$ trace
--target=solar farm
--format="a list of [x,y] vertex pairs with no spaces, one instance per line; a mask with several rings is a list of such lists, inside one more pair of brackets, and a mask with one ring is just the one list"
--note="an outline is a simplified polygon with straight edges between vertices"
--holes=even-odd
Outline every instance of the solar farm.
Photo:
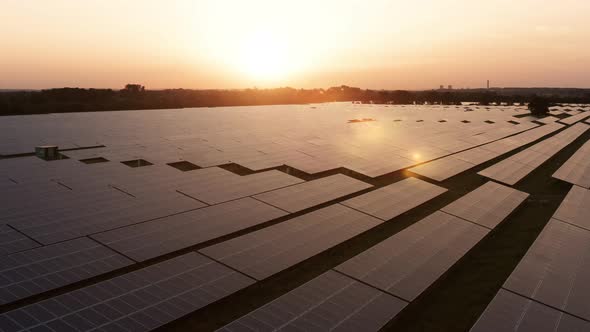
[[[534,118],[524,106],[443,106],[328,103],[321,104],[77,113],[0,117],[0,331],[271,331],[276,330],[299,331],[590,331],[590,120],[590,105],[552,106],[549,117]],[[41,159],[34,151],[39,146],[58,146],[58,156]]]

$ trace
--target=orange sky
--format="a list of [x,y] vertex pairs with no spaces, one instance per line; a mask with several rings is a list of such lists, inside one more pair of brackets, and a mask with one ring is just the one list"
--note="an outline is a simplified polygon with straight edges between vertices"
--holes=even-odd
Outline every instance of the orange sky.
[[234,88],[288,86],[308,88],[346,84],[366,88],[401,89],[427,89],[450,84],[456,87],[482,87],[489,78],[494,86],[535,86],[590,87],[590,0],[445,0],[337,0],[248,0],[139,1],[91,0],[3,0],[0,12],[0,88],[97,87],[118,88],[129,82],[141,83],[152,89],[167,88]]

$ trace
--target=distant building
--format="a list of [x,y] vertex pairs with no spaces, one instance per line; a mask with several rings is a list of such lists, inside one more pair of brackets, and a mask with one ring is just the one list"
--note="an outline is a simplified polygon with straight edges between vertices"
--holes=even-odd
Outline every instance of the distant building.
[[452,85],[448,85],[448,90],[452,90],[453,88],[453,86]]

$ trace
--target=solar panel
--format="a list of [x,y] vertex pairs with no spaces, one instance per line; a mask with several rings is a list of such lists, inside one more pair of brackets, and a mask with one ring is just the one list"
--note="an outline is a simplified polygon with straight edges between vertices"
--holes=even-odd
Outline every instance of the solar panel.
[[502,221],[528,197],[528,194],[490,181],[441,209],[442,211],[488,228],[493,229]]
[[564,125],[556,123],[553,123],[538,127],[506,139],[521,144],[520,146],[528,144],[556,131],[563,128]]
[[308,157],[309,158],[295,159],[291,159],[286,161],[286,165],[309,174],[314,174],[331,170],[335,169],[339,167],[339,165],[329,160],[325,160],[320,158]]
[[342,204],[384,220],[388,220],[406,212],[413,208],[418,206],[447,191],[446,189],[437,186],[415,178],[411,177],[398,182],[342,202]]
[[527,149],[497,163],[479,172],[480,175],[511,185],[515,184],[566,146],[568,145],[585,132],[589,127],[583,124],[577,124],[559,133],[552,137],[538,143]]
[[[540,127],[503,139],[455,154],[436,160],[427,163],[410,169],[414,173],[439,181],[443,181],[451,177],[466,171],[478,165],[531,142],[563,127],[563,125],[553,124]],[[510,165],[522,168],[515,172],[517,177],[519,172],[528,172],[532,171],[525,166],[510,164]],[[479,143],[485,143],[485,140]],[[491,168],[490,172],[495,170]]]
[[[346,197],[348,201],[281,222],[208,248],[241,271],[261,280],[333,247],[442,193],[444,189],[413,178],[371,192],[371,185],[340,174],[306,182],[269,168],[286,165],[310,174],[331,170],[329,174],[339,173],[342,167],[369,177],[377,177],[426,162],[424,174],[440,181],[566,127],[548,116],[542,126],[521,107],[478,107],[355,105],[346,102],[315,105],[291,105],[87,113],[0,117],[0,154],[31,152],[34,146],[45,144],[76,148],[101,145],[105,147],[69,151],[65,153],[71,159],[48,162],[35,157],[0,158],[0,263],[12,257],[21,257],[15,262],[6,263],[5,274],[0,273],[0,299],[6,296],[7,305],[38,293],[44,297],[61,293],[65,286],[118,267],[100,261],[105,256],[123,265],[131,263],[122,254],[140,262],[202,244],[207,241],[263,225],[268,221]],[[322,329],[329,328],[357,330],[378,329],[397,313],[396,295],[410,300],[435,281],[483,236],[498,222],[518,204],[514,194],[490,191],[487,196],[470,193],[455,203],[454,218],[437,211],[440,218],[429,223],[422,221],[397,234],[380,255],[370,256],[376,245],[365,253],[372,261],[355,261],[358,266],[375,266],[379,272],[365,276],[372,286],[355,279],[350,286],[337,287],[318,304],[288,322],[285,328]],[[88,288],[56,297],[47,308],[35,305],[0,316],[0,326],[7,329],[56,330],[83,330],[98,326],[99,330],[146,330],[182,316],[184,312],[210,303],[218,286],[211,286],[197,297],[178,300],[164,310],[142,307],[144,301],[158,305],[163,288],[175,290],[180,285],[189,290],[180,279],[135,296],[87,310],[76,307],[88,300]],[[521,177],[587,130],[583,120],[564,131],[512,158]],[[577,226],[587,227],[584,217],[585,198],[574,196],[565,200],[555,217]],[[556,176],[584,186],[586,157],[581,148]],[[166,272],[155,270],[146,276],[117,279],[122,284],[96,288],[94,296],[101,296],[103,288],[113,294],[150,276],[160,276]],[[263,172],[242,176],[218,167],[231,162]],[[581,118],[580,106],[566,106],[579,110],[553,109],[569,116],[566,121]],[[128,167],[120,162],[135,161],[132,166],[144,164],[139,159],[154,164],[146,167]],[[80,244],[62,252],[53,251],[72,243]],[[348,124],[349,119],[375,119],[371,121]],[[255,281],[235,272],[247,284]]]
[[285,212],[250,198],[245,198],[228,202],[139,224],[121,228],[91,236],[102,243],[138,261],[142,261],[162,255],[222,236],[283,216]]
[[[498,156],[511,151],[519,147],[521,145],[515,139],[511,138],[507,138],[487,144],[481,146],[478,148],[495,153]],[[537,129],[532,130],[538,130]],[[527,133],[522,133],[525,134]]]
[[586,142],[580,149],[553,174],[553,177],[586,188],[590,188],[590,142]]
[[382,221],[338,204],[329,206],[249,234],[199,250],[204,254],[259,280],[268,277],[334,246],[355,236],[383,222]]
[[0,258],[0,304],[4,304],[30,296],[64,286],[129,265],[132,261],[117,253],[87,238],[81,238],[49,246],[41,247],[17,253]]
[[486,149],[482,146],[483,147],[479,147],[471,149],[452,155],[452,157],[465,161],[474,165],[478,165],[494,158],[498,156],[499,154]]
[[216,204],[235,199],[241,198],[276,189],[289,186],[303,182],[304,181],[292,176],[276,170],[273,170],[246,176],[235,176],[227,178],[223,178],[223,182],[211,183],[205,187],[201,183],[182,187],[178,190],[187,195],[209,204]]
[[460,173],[471,168],[476,166],[468,162],[450,156],[430,162],[421,165],[410,169],[411,172],[424,176],[437,181],[443,181],[448,178]]
[[[10,222],[14,227],[43,244],[50,244],[120,227],[202,207],[204,204],[188,197],[181,195],[171,196],[162,196],[158,199],[150,200],[140,200],[134,199],[125,201],[114,196],[103,204],[92,204],[92,201],[88,201],[86,206],[73,206],[65,211],[58,211],[53,215],[40,215],[35,218],[28,218]],[[122,204],[117,204],[119,200]]]
[[274,330],[329,331],[377,331],[402,310],[406,306],[406,302],[333,271],[329,271],[262,307],[223,327],[220,331],[269,331]]
[[253,280],[193,252],[188,254],[117,277],[14,310],[0,314],[0,325],[4,331],[48,330],[63,331],[88,331],[96,329],[112,331],[149,331],[170,322],[252,284]]
[[280,166],[285,164],[289,164],[291,160],[299,160],[304,161],[312,158],[306,154],[296,151],[282,151],[278,152],[274,152],[267,154],[260,154],[248,156],[244,156],[236,158],[232,158],[232,162],[256,171],[270,168]]
[[539,302],[590,321],[590,308],[589,304],[590,290],[586,285],[590,277],[590,231],[552,219],[542,232],[503,286],[506,289]]
[[[433,144],[412,144],[407,146],[402,150],[396,153],[399,155],[410,160],[414,161],[414,165],[417,162],[422,162],[442,157],[449,154],[449,153],[454,151],[449,151],[438,148]],[[449,140],[446,145],[448,149],[449,144],[453,143],[453,145],[459,144],[465,142],[457,142],[454,140]],[[462,147],[465,145],[461,145]]]
[[584,112],[559,120],[561,122],[570,125],[580,121],[584,120],[589,117],[590,117],[590,113],[586,112]]
[[[363,174],[370,177],[377,177],[409,167],[417,163],[416,162],[402,157],[396,157],[384,158],[381,156],[368,158],[350,158],[340,163],[342,167],[353,170],[356,172]],[[387,152],[385,155],[389,155]]]
[[558,209],[554,214],[553,218],[572,224],[585,229],[590,230],[590,190],[573,185],[568,194],[562,202]]
[[279,189],[254,196],[257,199],[289,212],[296,212],[350,194],[372,187],[368,184],[341,174],[335,175]]
[[429,286],[435,281],[488,233],[488,229],[468,222],[443,212],[438,211],[335,268],[336,270],[363,282],[408,301],[412,301]]
[[31,239],[16,231],[9,226],[0,224],[0,255],[4,255],[33,248],[39,246],[39,244]]
[[546,116],[544,117],[537,120],[537,121],[542,123],[547,124],[555,122],[559,120],[559,118],[558,117],[550,116]]
[[508,159],[506,159],[498,163],[479,172],[478,174],[498,181],[509,185],[513,185],[515,184],[526,176],[533,171],[535,167],[530,166]]
[[581,332],[590,330],[590,322],[580,319],[516,294],[501,289],[476,323],[470,331],[473,332],[499,332],[503,331],[522,332]]

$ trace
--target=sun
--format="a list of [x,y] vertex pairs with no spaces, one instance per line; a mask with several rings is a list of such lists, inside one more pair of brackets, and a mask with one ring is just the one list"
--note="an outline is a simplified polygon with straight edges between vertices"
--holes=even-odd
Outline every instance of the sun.
[[290,72],[292,68],[289,59],[289,54],[286,40],[281,39],[278,35],[274,34],[270,31],[261,31],[253,34],[245,38],[242,43],[241,49],[237,55],[239,58],[238,68],[253,79],[260,80],[273,80],[284,79]]

